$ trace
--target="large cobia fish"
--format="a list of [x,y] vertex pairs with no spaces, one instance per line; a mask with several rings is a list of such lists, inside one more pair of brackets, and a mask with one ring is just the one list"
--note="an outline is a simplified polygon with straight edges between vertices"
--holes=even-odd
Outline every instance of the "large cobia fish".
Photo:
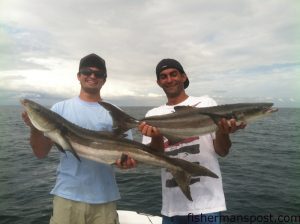
[[80,127],[68,121],[56,113],[30,100],[25,99],[21,101],[33,125],[47,136],[57,145],[58,149],[64,152],[66,150],[71,151],[80,161],[80,157],[104,163],[112,164],[124,154],[125,154],[140,162],[151,165],[168,169],[172,174],[185,196],[190,200],[192,200],[189,185],[192,176],[207,176],[215,178],[219,178],[216,174],[204,167],[181,159],[168,157],[165,155],[156,151],[149,147],[140,143],[120,137],[112,133],[88,130]]
[[147,117],[140,120],[135,119],[113,105],[106,102],[98,102],[110,112],[114,121],[114,131],[116,134],[125,132],[126,131],[137,126],[140,122],[144,121],[150,125],[159,128],[160,132],[173,143],[175,143],[190,137],[200,136],[206,134],[216,131],[218,127],[217,125],[221,118],[229,119],[233,118],[236,119],[238,126],[241,122],[248,123],[277,111],[278,109],[272,107],[274,103],[246,103],[228,104],[210,107],[200,108],[188,106],[180,106],[174,107],[174,112],[169,114]]

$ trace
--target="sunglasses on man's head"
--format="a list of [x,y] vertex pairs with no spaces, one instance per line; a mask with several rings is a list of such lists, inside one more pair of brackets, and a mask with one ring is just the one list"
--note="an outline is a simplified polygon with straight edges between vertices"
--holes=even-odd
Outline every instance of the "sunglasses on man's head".
[[93,74],[98,78],[105,78],[106,76],[105,72],[103,71],[97,71],[89,69],[82,69],[84,70],[80,70],[79,73],[86,76],[89,76]]

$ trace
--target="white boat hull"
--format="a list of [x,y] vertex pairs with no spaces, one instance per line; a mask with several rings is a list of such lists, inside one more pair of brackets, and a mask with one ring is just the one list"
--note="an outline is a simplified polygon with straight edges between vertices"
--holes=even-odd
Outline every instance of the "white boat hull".
[[154,216],[147,214],[142,213],[138,213],[134,211],[122,210],[118,210],[119,220],[120,224],[161,224],[162,222],[162,217],[158,216]]

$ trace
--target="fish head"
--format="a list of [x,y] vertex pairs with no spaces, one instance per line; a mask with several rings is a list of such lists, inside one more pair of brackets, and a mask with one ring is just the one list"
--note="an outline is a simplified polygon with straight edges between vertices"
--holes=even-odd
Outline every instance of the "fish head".
[[245,104],[240,104],[241,106],[236,108],[236,111],[234,108],[233,112],[238,120],[247,121],[247,122],[258,119],[259,118],[267,116],[279,110],[277,108],[273,108],[273,103],[247,103]]
[[30,120],[34,127],[43,132],[47,132],[53,130],[55,127],[55,123],[50,121],[52,117],[51,114],[53,112],[37,103],[28,99],[21,99],[20,101],[23,106],[25,109]]

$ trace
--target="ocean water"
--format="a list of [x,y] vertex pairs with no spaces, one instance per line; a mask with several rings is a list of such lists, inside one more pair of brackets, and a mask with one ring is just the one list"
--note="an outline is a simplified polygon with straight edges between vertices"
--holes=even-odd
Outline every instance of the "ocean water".
[[[242,215],[247,216],[259,216],[271,215],[275,217],[281,216],[286,218],[284,223],[292,223],[290,217],[295,216],[300,217],[300,155],[299,151],[300,135],[300,109],[286,108],[280,108],[278,112],[247,126],[246,129],[233,134],[231,138],[233,143],[230,154],[226,157],[219,159],[223,178],[224,189],[227,205],[227,211],[221,214],[232,216]],[[55,182],[55,174],[58,161],[58,153],[56,149],[51,151],[47,158],[40,160],[34,157],[28,142],[29,130],[24,124],[21,118],[22,107],[16,106],[1,106],[0,111],[0,223],[11,223],[15,224],[34,223],[39,224],[48,223],[52,209],[52,197],[49,193]],[[122,198],[118,204],[118,209],[130,210],[157,215],[160,215],[161,202],[160,169],[149,167],[140,164],[137,168],[124,171],[116,170],[118,183]],[[143,107],[129,107],[124,109],[134,117],[141,118],[149,108]],[[134,130],[134,138],[139,141],[141,136]],[[257,219],[257,223],[268,223]]]

